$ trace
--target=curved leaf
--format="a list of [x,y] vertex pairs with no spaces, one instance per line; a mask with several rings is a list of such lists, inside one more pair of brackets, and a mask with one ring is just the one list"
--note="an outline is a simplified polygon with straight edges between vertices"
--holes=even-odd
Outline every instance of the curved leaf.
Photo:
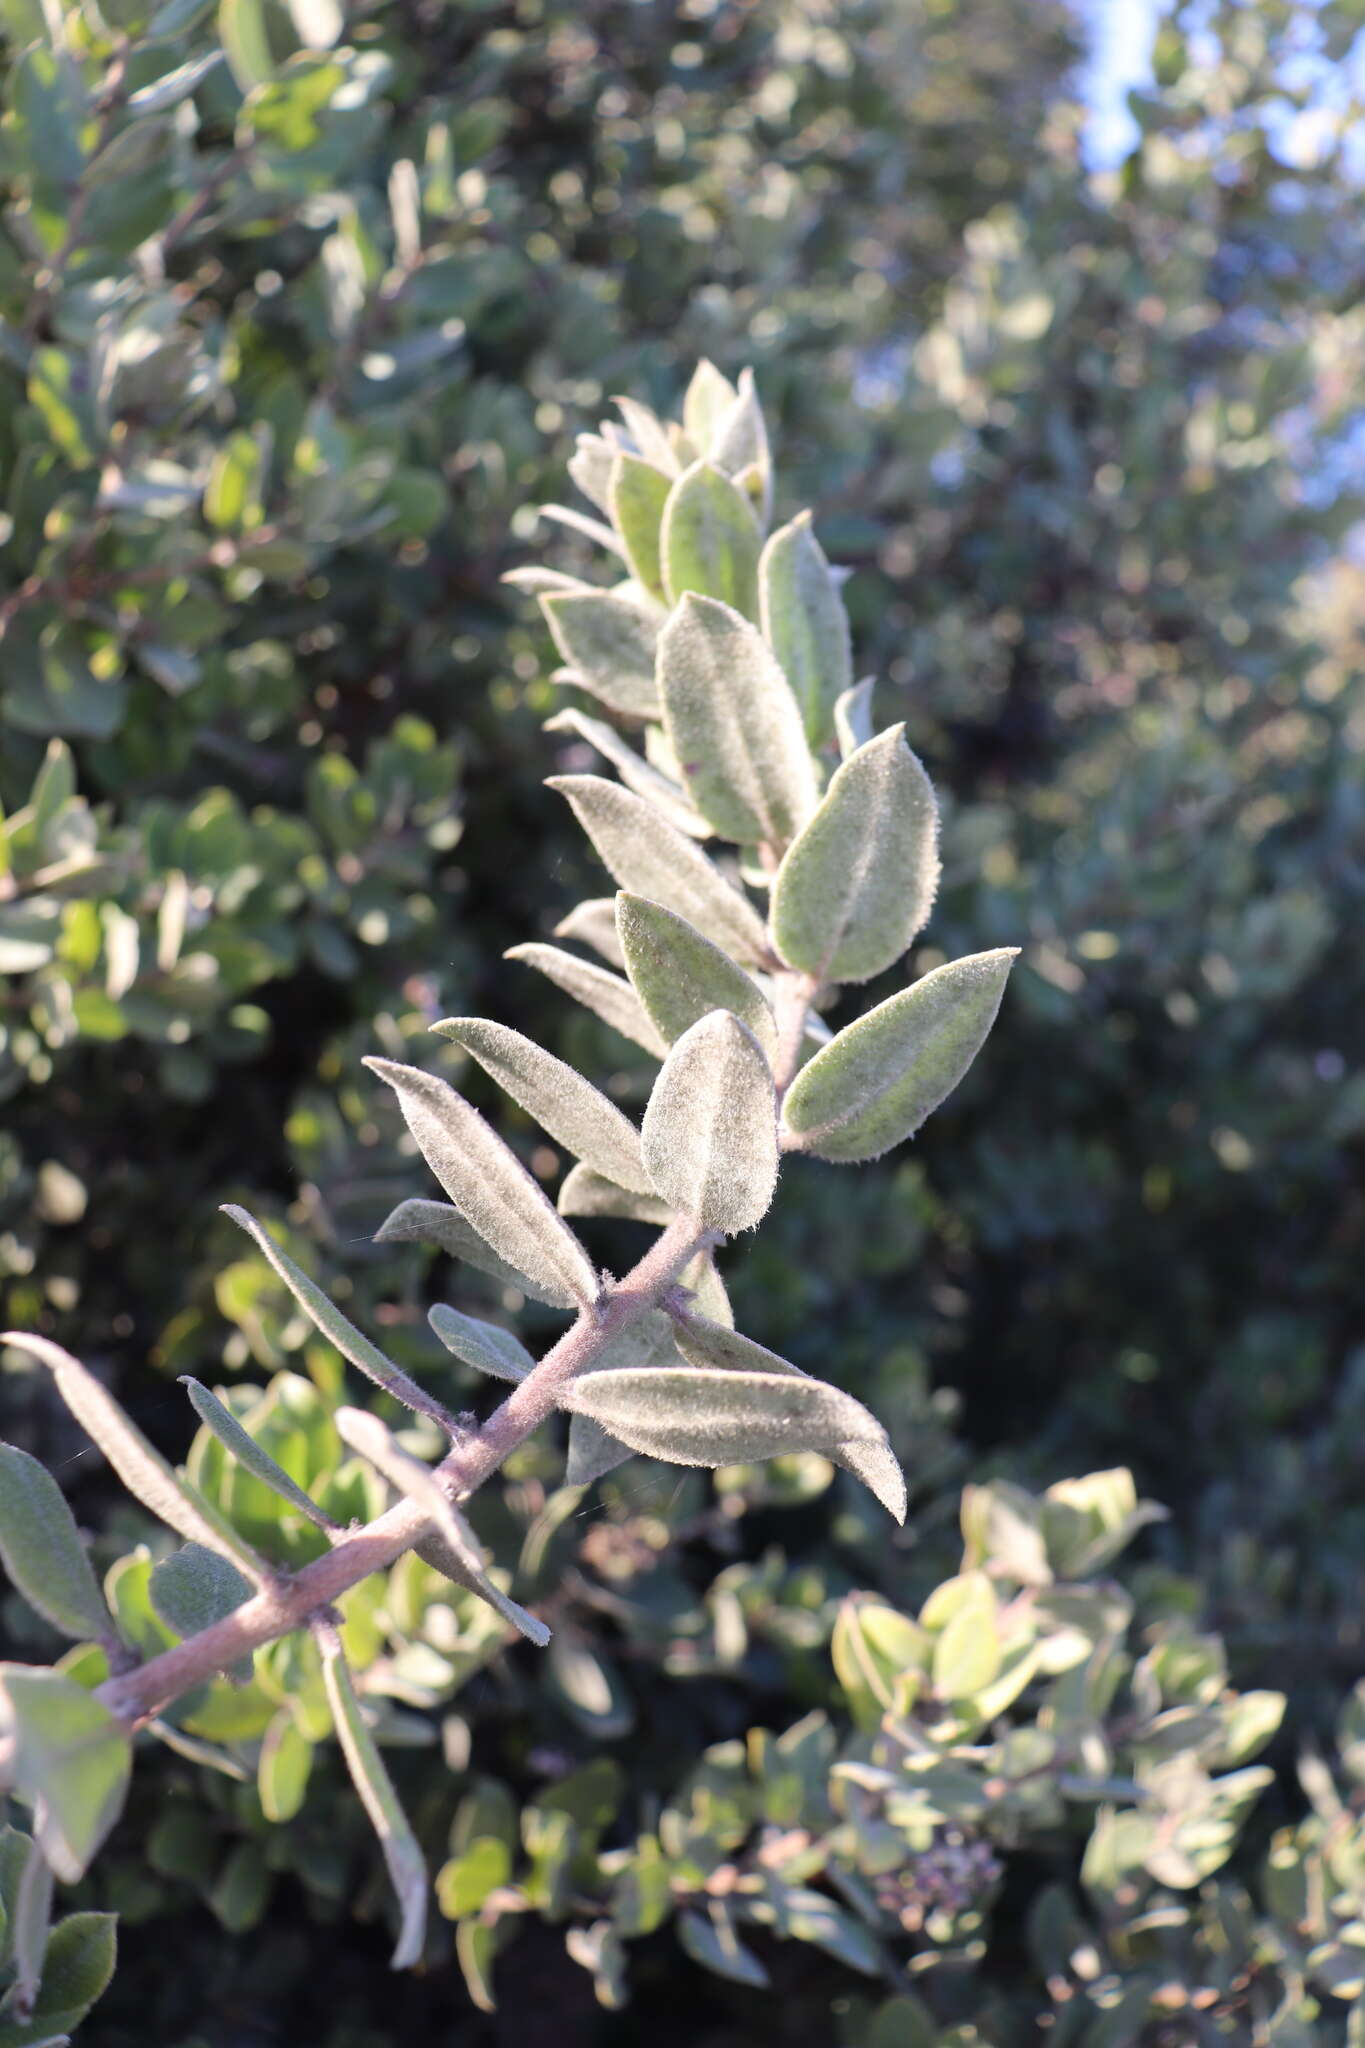
[[800,706],[806,734],[812,747],[823,747],[832,735],[836,703],[853,682],[851,638],[847,613],[830,566],[813,533],[810,512],[805,512],[769,537],[759,562],[760,617],[763,633]]
[[397,1206],[375,1234],[375,1242],[418,1242],[436,1245],[445,1255],[469,1264],[508,1287],[513,1288],[546,1305],[559,1308],[573,1308],[576,1300],[566,1285],[558,1281],[535,1282],[493,1250],[455,1206],[421,1198],[410,1198]]
[[617,928],[631,983],[649,1019],[669,1045],[704,1016],[719,1009],[731,1012],[751,1031],[770,1058],[776,1054],[777,1032],[771,1006],[751,978],[684,918],[664,906],[623,891],[616,897]]
[[529,942],[510,948],[504,956],[535,968],[616,1031],[659,1059],[667,1048],[629,984],[616,975],[559,948],[540,942]]
[[8,1663],[0,1665],[0,1773],[34,1812],[34,1836],[52,1872],[64,1883],[77,1883],[123,1807],[131,1768],[131,1744],[128,1732],[94,1695],[57,1672]]
[[74,1520],[57,1483],[37,1460],[18,1448],[0,1442],[0,1559],[16,1588],[31,1607],[57,1630],[78,1640],[109,1636],[112,1624]]
[[325,1530],[336,1530],[337,1524],[261,1447],[232,1413],[209,1389],[189,1375],[181,1375],[179,1383],[186,1387],[190,1401],[201,1421],[239,1463],[317,1526]]
[[825,1451],[846,1441],[881,1442],[885,1436],[880,1424],[854,1399],[822,1381],[785,1373],[707,1368],[650,1367],[588,1372],[572,1383],[565,1404],[593,1418],[632,1449],[666,1462],[707,1467],[760,1460],[803,1449]]
[[760,529],[748,496],[724,471],[702,459],[687,469],[672,486],[663,509],[660,537],[660,554],[665,592],[671,605],[689,592],[720,600],[751,619],[758,611],[758,562],[761,549]]
[[541,608],[561,656],[586,690],[617,712],[641,720],[659,715],[659,698],[655,678],[655,656],[661,617],[624,598],[606,591],[554,592],[540,596]]
[[471,1317],[443,1304],[436,1304],[428,1312],[428,1322],[437,1336],[449,1351],[464,1362],[499,1379],[518,1382],[534,1367],[535,1360],[513,1333],[499,1326]]

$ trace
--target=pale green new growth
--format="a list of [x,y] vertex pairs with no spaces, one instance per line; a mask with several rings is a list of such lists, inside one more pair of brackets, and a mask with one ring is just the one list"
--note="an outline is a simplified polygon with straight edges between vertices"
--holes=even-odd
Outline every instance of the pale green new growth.
[[750,977],[685,919],[660,904],[620,891],[616,905],[617,928],[631,983],[650,1020],[668,1045],[708,1013],[721,1009],[730,1011],[752,1031],[770,1060],[777,1055],[777,1032],[771,1006]]
[[547,786],[565,795],[608,871],[620,887],[673,909],[745,963],[763,965],[771,959],[762,923],[748,900],[733,887],[695,844],[660,817],[642,798],[601,778],[575,775],[549,778]]
[[689,791],[698,808],[720,834],[744,845],[786,846],[814,808],[818,797],[814,766],[802,729],[801,712],[787,680],[757,629],[728,604],[711,597],[688,595],[681,600],[659,639],[658,678],[665,730]]
[[784,1134],[792,1147],[845,1164],[875,1158],[914,1133],[966,1074],[994,1020],[1017,948],[1003,948],[944,964],[846,1028],[801,1071],[784,1101]]
[[759,564],[760,620],[764,634],[801,707],[806,735],[813,749],[825,746],[832,733],[836,703],[852,685],[852,649],[847,613],[828,562],[813,533],[810,513],[805,512],[772,534],[765,545]]
[[461,1046],[557,1142],[577,1158],[619,1184],[644,1194],[651,1189],[641,1158],[639,1132],[617,1108],[574,1069],[508,1027],[482,1019],[452,1017],[430,1027],[438,1034]]
[[659,704],[654,671],[656,645],[662,613],[646,611],[644,607],[612,592],[548,593],[541,598],[542,609],[562,657],[578,678],[581,686],[617,712],[640,720],[658,716]]
[[660,542],[663,577],[668,601],[674,605],[688,592],[718,599],[750,619],[757,617],[760,531],[751,500],[731,478],[705,460],[691,466],[672,487],[663,510]]
[[730,1235],[756,1226],[770,1205],[777,1175],[776,1097],[772,1075],[755,1036],[729,1012],[715,1011],[691,1027],[674,1045],[654,1086],[642,1125],[644,1162],[658,1194],[680,1214],[695,1220],[701,1229]]
[[0,1443],[0,1557],[11,1580],[27,1602],[55,1628],[77,1640],[107,1636],[111,1621],[73,1518],[58,1485],[39,1462],[17,1447]]
[[335,1629],[323,1626],[317,1631],[322,1657],[322,1671],[336,1732],[354,1783],[380,1842],[401,1913],[400,1936],[391,1962],[394,1969],[410,1968],[420,1959],[424,1943],[429,1885],[425,1860],[405,1816],[364,1715]]
[[738,395],[735,385],[706,358],[701,358],[695,368],[683,401],[682,421],[685,434],[698,451],[709,452],[717,428],[730,412]]
[[477,1112],[444,1082],[422,1070],[372,1057],[364,1063],[394,1089],[409,1128],[426,1161],[458,1209],[501,1257],[556,1299],[565,1291],[582,1304],[594,1299],[598,1290],[597,1276],[585,1252],[522,1165]]
[[238,1462],[317,1526],[329,1531],[338,1527],[332,1518],[261,1448],[227,1407],[206,1387],[190,1375],[180,1375],[180,1383],[186,1387],[191,1404],[204,1424]]
[[313,1323],[342,1356],[413,1411],[426,1414],[448,1430],[450,1421],[443,1408],[357,1329],[247,1211],[236,1205],[224,1205],[223,1212],[251,1237]]
[[824,800],[785,855],[772,888],[771,928],[776,949],[789,965],[834,982],[857,983],[874,978],[904,953],[929,916],[939,879],[937,808],[929,781],[897,725],[862,747],[836,771]]

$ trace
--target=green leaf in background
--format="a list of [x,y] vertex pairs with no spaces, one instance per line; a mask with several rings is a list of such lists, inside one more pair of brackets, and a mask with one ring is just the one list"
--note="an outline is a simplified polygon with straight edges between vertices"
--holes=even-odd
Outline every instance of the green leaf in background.
[[661,523],[671,487],[671,478],[638,457],[624,451],[618,453],[612,468],[609,489],[609,513],[620,538],[632,577],[648,595],[662,601],[665,595],[661,557]]
[[789,1374],[704,1368],[650,1366],[585,1373],[572,1383],[565,1405],[590,1416],[635,1451],[671,1463],[709,1467],[762,1460],[805,1448],[820,1451],[847,1441],[884,1442],[882,1426],[856,1400],[821,1381]]
[[793,1147],[842,1164],[875,1158],[914,1133],[962,1079],[986,1038],[996,1014],[1017,948],[1003,948],[944,964],[847,1027],[799,1072],[783,1103],[783,1129]]
[[770,1981],[767,1971],[755,1955],[739,1940],[732,1917],[722,1904],[714,1904],[708,1916],[688,1908],[678,1915],[677,1928],[680,1945],[693,1960],[715,1974],[734,1982],[756,1988],[766,1988]]
[[529,942],[509,948],[505,956],[534,968],[630,1041],[660,1059],[668,1047],[651,1021],[631,986],[616,975],[564,950],[541,942]]
[[667,734],[692,799],[719,834],[743,844],[785,847],[814,809],[818,798],[814,768],[793,693],[758,631],[727,604],[689,594],[682,599],[659,638],[658,679]]
[[575,775],[548,778],[547,785],[566,797],[601,859],[620,888],[666,905],[742,962],[763,965],[771,960],[762,923],[751,905],[689,838],[676,830],[639,796],[601,778]]
[[642,720],[659,716],[659,699],[655,679],[655,656],[661,619],[643,606],[613,592],[550,593],[541,597],[541,608],[561,656],[585,689],[619,714]]
[[641,1159],[639,1132],[618,1109],[574,1069],[511,1028],[479,1018],[451,1018],[433,1024],[433,1031],[463,1048],[559,1144],[609,1179],[645,1194],[651,1187]]
[[312,1769],[314,1746],[299,1730],[294,1715],[287,1708],[275,1717],[262,1740],[258,1768],[258,1789],[262,1807],[267,1819],[278,1824],[292,1820],[303,1806]]
[[372,1057],[364,1063],[393,1089],[417,1145],[452,1201],[496,1252],[517,1270],[524,1270],[535,1285],[584,1304],[596,1299],[597,1275],[585,1252],[522,1165],[477,1112],[443,1081],[418,1069]]
[[218,0],[218,31],[234,80],[244,95],[274,78],[276,67],[266,27],[266,0]]
[[776,1091],[766,1059],[754,1035],[729,1012],[715,1011],[691,1027],[673,1046],[651,1093],[642,1128],[644,1162],[658,1194],[680,1214],[694,1219],[701,1228],[728,1235],[754,1227],[767,1211],[777,1181]]
[[11,1580],[27,1602],[55,1628],[78,1640],[109,1635],[111,1622],[73,1518],[57,1484],[39,1462],[14,1446],[0,1443],[0,1557]]
[[368,1340],[274,1241],[261,1224],[239,1205],[223,1205],[222,1211],[251,1237],[315,1326],[344,1357],[394,1397],[415,1412],[426,1414],[443,1428],[449,1427],[449,1418],[441,1405]]
[[252,1597],[253,1587],[228,1560],[203,1546],[191,1543],[158,1563],[151,1573],[148,1589],[152,1605],[162,1620],[181,1638],[195,1635],[225,1618]]
[[660,539],[661,562],[668,601],[675,605],[688,592],[719,600],[750,620],[758,614],[758,563],[761,550],[760,530],[749,498],[730,477],[706,461],[699,461],[686,470],[669,491],[663,512]]
[[39,1991],[50,1930],[54,1886],[52,1871],[34,1839],[7,1825],[0,1832],[0,1970],[13,1973],[5,1998],[10,2007],[31,2012]]
[[564,1481],[566,1487],[586,1487],[618,1466],[634,1453],[591,1417],[580,1413],[570,1417]]
[[546,1305],[559,1308],[572,1308],[575,1299],[567,1287],[551,1275],[537,1282],[500,1257],[459,1211],[449,1204],[421,1198],[411,1198],[399,1204],[375,1233],[375,1242],[432,1244],[452,1259],[470,1264],[505,1286],[509,1286]]
[[0,1340],[32,1354],[52,1372],[58,1390],[69,1409],[109,1461],[128,1490],[164,1522],[192,1543],[200,1543],[229,1558],[258,1583],[265,1569],[259,1557],[222,1516],[160,1456],[93,1375],[63,1349],[47,1339],[13,1331]]
[[730,1011],[750,1030],[770,1059],[777,1053],[776,1026],[770,1004],[750,977],[685,919],[661,905],[622,890],[616,900],[617,928],[631,983],[652,1024],[669,1046],[710,1011]]
[[191,1404],[202,1422],[244,1468],[321,1529],[334,1530],[337,1524],[261,1447],[225,1405],[206,1387],[189,1375],[180,1375],[180,1383],[186,1387]]
[[831,1640],[832,1663],[858,1728],[874,1729],[895,1706],[898,1682],[924,1669],[930,1639],[917,1623],[871,1593],[853,1593],[841,1602]]
[[34,1835],[51,1870],[63,1883],[76,1883],[122,1810],[131,1768],[131,1744],[126,1730],[93,1695],[56,1672],[15,1664],[0,1664],[0,1776],[34,1812]]
[[117,1919],[113,1913],[83,1912],[68,1915],[51,1930],[42,1960],[40,1985],[27,2025],[13,2031],[0,2019],[0,2048],[25,2047],[68,2037],[107,1988],[113,1976],[117,1953]]
[[897,725],[859,750],[837,770],[822,803],[786,852],[773,886],[770,924],[776,949],[787,963],[825,981],[861,983],[881,973],[903,954],[929,917],[938,883],[938,812],[931,785]]
[[436,1304],[427,1312],[430,1326],[446,1348],[465,1363],[498,1379],[518,1382],[533,1368],[536,1361],[511,1331],[467,1315],[443,1304]]
[[806,736],[813,749],[825,746],[833,735],[835,704],[853,684],[851,637],[847,614],[834,576],[813,531],[810,513],[804,512],[769,537],[758,563],[760,616],[763,633],[801,708]]
[[495,1837],[477,1837],[460,1855],[447,1862],[437,1874],[435,1888],[441,1911],[447,1919],[458,1921],[478,1911],[492,1892],[509,1883],[512,1873],[512,1856],[508,1844]]
[[424,1945],[429,1884],[425,1862],[366,1721],[349,1668],[334,1629],[319,1629],[323,1676],[337,1734],[352,1780],[377,1834],[400,1909],[400,1933],[391,1964],[394,1969],[410,1968],[419,1960]]

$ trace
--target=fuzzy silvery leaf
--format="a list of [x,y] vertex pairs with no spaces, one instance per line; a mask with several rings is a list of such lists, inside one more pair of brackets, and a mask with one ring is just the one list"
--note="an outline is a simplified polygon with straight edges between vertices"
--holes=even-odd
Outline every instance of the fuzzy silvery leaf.
[[930,915],[939,876],[937,807],[929,778],[905,742],[903,726],[896,725],[867,744],[836,770],[825,797],[784,856],[772,889],[770,928],[777,950],[788,964],[823,981],[862,983],[881,973],[905,952]]
[[717,1010],[691,1027],[674,1045],[653,1088],[643,1122],[643,1158],[656,1192],[681,1215],[694,1219],[700,1228],[729,1235],[756,1226],[770,1205],[777,1175],[776,1097],[771,1071],[755,1036],[730,1013]]
[[759,563],[760,616],[763,633],[800,706],[807,736],[812,747],[823,747],[832,734],[836,702],[852,685],[852,648],[847,613],[829,565],[813,533],[810,514],[803,513],[768,539]]
[[674,1323],[667,1314],[655,1309],[612,1338],[581,1371],[585,1374],[603,1370],[620,1370],[681,1364]]
[[0,1341],[28,1351],[52,1371],[59,1395],[133,1495],[186,1540],[203,1544],[228,1557],[259,1583],[267,1571],[262,1561],[223,1516],[156,1451],[99,1381],[79,1362],[50,1340],[17,1332],[0,1337]]
[[337,1526],[329,1515],[267,1454],[226,1406],[193,1376],[183,1375],[179,1377],[200,1420],[240,1464],[317,1526],[325,1530],[334,1530]]
[[537,564],[525,564],[503,573],[500,581],[528,594],[537,596],[553,593],[583,593],[591,591],[595,587],[573,575]]
[[436,1421],[445,1430],[451,1422],[443,1407],[385,1355],[349,1321],[316,1283],[296,1265],[257,1220],[238,1205],[223,1205],[223,1212],[250,1236],[317,1329],[341,1355],[407,1407]]
[[553,929],[554,937],[571,939],[589,946],[613,967],[623,968],[624,962],[615,925],[615,901],[613,896],[587,899],[572,908]]
[[546,731],[572,731],[589,743],[615,767],[623,783],[660,810],[676,826],[690,836],[703,839],[711,836],[712,827],[696,810],[682,788],[651,763],[634,752],[613,728],[572,708],[561,712],[546,722]]
[[672,1220],[672,1210],[655,1195],[638,1193],[621,1187],[580,1163],[572,1168],[560,1186],[557,1206],[563,1216],[616,1217],[663,1225]]
[[701,358],[693,372],[683,402],[682,418],[686,435],[700,451],[709,450],[718,424],[731,410],[738,394],[735,385],[706,358]]
[[[689,1364],[728,1371],[785,1373],[804,1378],[808,1376],[780,1356],[737,1332],[691,1311],[679,1320],[674,1334],[678,1349]],[[907,1503],[905,1479],[884,1430],[876,1440],[864,1437],[821,1445],[826,1455],[862,1481],[899,1524],[904,1522]]]
[[670,1045],[702,1017],[716,1010],[728,1010],[750,1029],[770,1058],[776,1055],[776,1024],[769,1003],[748,975],[686,920],[664,906],[624,891],[617,896],[617,924],[623,953],[632,984],[650,1020]]
[[483,1239],[515,1269],[526,1274],[533,1289],[546,1289],[551,1300],[567,1291],[574,1301],[588,1303],[596,1298],[599,1283],[590,1259],[527,1171],[477,1112],[443,1081],[419,1069],[372,1057],[364,1063],[395,1090],[411,1133],[446,1193]]
[[62,1883],[77,1883],[123,1807],[131,1768],[131,1744],[127,1731],[91,1693],[55,1671],[9,1663],[0,1665],[0,1783],[11,1787],[33,1811],[35,1839],[50,1869]]
[[659,700],[655,680],[655,655],[660,619],[636,603],[603,591],[549,593],[541,597],[541,608],[561,656],[586,690],[620,714],[643,720],[659,715]]
[[841,757],[845,761],[875,736],[873,713],[876,678],[866,677],[840,695],[834,706],[834,727]]
[[197,1635],[239,1608],[252,1595],[253,1587],[229,1561],[199,1544],[189,1544],[156,1564],[148,1582],[148,1596],[157,1615],[181,1638]]
[[630,985],[619,977],[564,950],[538,941],[511,947],[503,957],[532,966],[621,1035],[659,1059],[668,1049]]
[[612,528],[572,508],[553,504],[545,504],[537,508],[540,518],[562,525],[605,548],[618,557],[625,555],[622,543]]
[[758,561],[761,550],[760,530],[750,500],[736,482],[706,461],[694,463],[674,484],[664,506],[660,538],[662,568],[667,601],[675,605],[685,593],[701,594],[724,602],[748,618],[755,618],[758,610]]
[[612,400],[621,412],[627,431],[636,450],[647,461],[667,475],[676,474],[678,466],[676,456],[665,425],[654,412],[637,400],[628,396],[617,396]]
[[417,1242],[435,1245],[449,1257],[468,1263],[508,1287],[513,1288],[548,1306],[567,1309],[576,1306],[576,1298],[565,1284],[552,1278],[538,1284],[503,1258],[484,1240],[457,1208],[445,1203],[413,1197],[399,1204],[375,1233],[375,1242]]
[[751,369],[741,371],[735,399],[716,423],[706,455],[716,467],[737,480],[753,499],[762,530],[766,530],[772,511],[772,461],[767,429]]
[[659,640],[658,677],[665,729],[683,774],[684,784],[702,815],[724,836],[749,847],[763,842],[780,849],[793,837],[818,803],[818,789],[813,761],[804,736],[799,708],[786,680],[758,630],[727,605],[707,597],[688,594],[679,604]]
[[432,1534],[414,1546],[415,1552],[428,1565],[452,1582],[473,1593],[491,1607],[537,1647],[545,1647],[551,1639],[551,1632],[546,1624],[505,1593],[482,1568],[472,1570],[467,1560],[468,1551],[458,1554],[438,1535]]
[[111,1621],[73,1517],[57,1483],[37,1460],[18,1448],[0,1442],[0,1558],[11,1581],[28,1604],[57,1630],[78,1640],[109,1636]]
[[874,1418],[851,1397],[822,1382],[796,1375],[692,1367],[644,1367],[586,1373],[573,1382],[565,1398],[568,1407],[590,1416],[635,1451],[671,1463],[709,1467],[761,1460],[804,1449],[822,1450],[847,1441],[881,1441],[885,1434]]
[[665,595],[661,556],[661,523],[671,486],[671,477],[635,455],[622,451],[614,461],[609,488],[610,515],[620,540],[613,543],[624,556],[635,581],[653,598],[662,599]]
[[601,436],[583,433],[577,436],[574,453],[567,465],[569,475],[582,493],[600,510],[610,515],[610,487],[612,470],[618,451],[616,447]]
[[533,1368],[535,1361],[513,1333],[500,1326],[466,1315],[445,1304],[436,1304],[428,1312],[429,1325],[446,1348],[463,1362],[498,1379],[518,1382]]
[[587,1414],[574,1414],[570,1419],[563,1485],[570,1487],[587,1487],[635,1454]]
[[770,959],[763,925],[747,898],[734,888],[693,842],[670,826],[646,801],[604,779],[588,776],[550,777],[547,786],[564,794],[613,879],[622,888],[673,909],[741,962],[766,964]]
[[409,1968],[419,1962],[424,1944],[429,1884],[426,1867],[419,1845],[406,1818],[361,1707],[348,1666],[334,1630],[321,1631],[322,1673],[336,1731],[354,1785],[378,1836],[400,1908],[400,1936],[391,1962],[394,1969]]
[[618,1109],[576,1070],[509,1027],[479,1018],[450,1018],[432,1025],[433,1031],[463,1048],[559,1145],[612,1180],[641,1192],[650,1192],[650,1182],[641,1160],[639,1131]]
[[835,1162],[849,1163],[876,1158],[912,1134],[957,1085],[974,1060],[994,1020],[1017,948],[1001,948],[946,963],[848,1026],[799,1072],[783,1104],[784,1135],[791,1146]]

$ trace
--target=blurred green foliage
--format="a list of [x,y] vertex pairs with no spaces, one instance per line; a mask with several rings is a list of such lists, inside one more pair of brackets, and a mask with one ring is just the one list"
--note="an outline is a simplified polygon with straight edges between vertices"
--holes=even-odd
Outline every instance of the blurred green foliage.
[[[148,1433],[182,1451],[181,1370],[267,1404],[288,1465],[326,1425],[336,1363],[213,1204],[244,1195],[405,1365],[433,1367],[423,1255],[377,1256],[361,1243],[412,1183],[396,1112],[356,1075],[361,1052],[427,1060],[432,1015],[486,1007],[639,1097],[644,1063],[496,956],[597,882],[539,774],[583,761],[538,726],[552,706],[547,638],[499,577],[533,538],[528,504],[561,495],[569,446],[615,390],[671,404],[696,354],[756,367],[791,513],[810,502],[847,584],[859,661],[951,803],[934,948],[1025,947],[990,1065],[934,1120],[933,1143],[852,1178],[811,1166],[726,1270],[741,1325],[817,1372],[837,1331],[840,1380],[886,1416],[914,1488],[907,1538],[889,1546],[850,1486],[807,1462],[701,1481],[631,1464],[604,1485],[600,1509],[556,1522],[560,1452],[537,1443],[480,1503],[481,1534],[559,1602],[553,1673],[471,1632],[449,1588],[386,1619],[383,1643],[390,1761],[429,1850],[455,1832],[442,1896],[459,1913],[490,1878],[534,1906],[489,2018],[473,2017],[450,1969],[392,1988],[381,1937],[317,1931],[380,1910],[383,1878],[336,1762],[320,1749],[290,1827],[267,1824],[260,1791],[172,1752],[140,1784],[91,1901],[123,1913],[125,1963],[82,2040],[212,2048],[297,2039],[378,2048],[408,2037],[732,2045],[764,2035],[865,2048],[1032,2037],[1103,2043],[1359,2039],[1359,1704],[1340,1720],[1340,1762],[1293,1767],[1306,1741],[1328,1746],[1365,1657],[1360,1295],[1365,737],[1361,681],[1359,180],[1337,152],[1292,162],[1279,140],[1309,30],[1339,62],[1362,27],[1351,0],[1172,9],[1123,167],[1087,173],[1067,73],[1078,31],[1063,8],[1008,0],[692,5],[306,4],[3,1],[0,143],[0,1292],[6,1321],[51,1332],[112,1378]],[[1063,1473],[1122,1466],[1169,1507],[1116,1592],[1138,1716],[1185,1715],[1177,1752],[1210,1782],[1232,1695],[1291,1694],[1271,1787],[1231,1868],[1153,1862],[1118,1792],[1109,1821],[1051,1815],[1023,1855],[968,1807],[896,1851],[897,1903],[830,1838],[852,1825],[832,1758],[885,1741],[833,1674],[869,1597],[907,1622],[958,1563],[962,1481],[1041,1492]],[[913,1995],[883,2006],[834,1939],[746,1930],[769,1991],[713,1974],[727,1923],[681,1892],[682,1946],[617,1910],[626,1880],[657,1885],[644,1843],[705,1808],[745,1877],[796,1822],[864,1887],[848,1914],[921,1958]],[[38,1383],[8,1372],[6,1432],[57,1465],[80,1447]],[[77,1501],[108,1568],[149,1531],[79,1465]],[[569,1855],[594,1906],[569,1949],[545,1908]],[[989,1935],[934,1920],[933,1886],[967,1870]],[[619,2021],[597,2005],[626,1930],[635,2003]],[[51,1651],[7,1598],[16,1655]],[[1003,1745],[1037,1739],[1032,1701]],[[608,1262],[631,1226],[599,1226]]]

